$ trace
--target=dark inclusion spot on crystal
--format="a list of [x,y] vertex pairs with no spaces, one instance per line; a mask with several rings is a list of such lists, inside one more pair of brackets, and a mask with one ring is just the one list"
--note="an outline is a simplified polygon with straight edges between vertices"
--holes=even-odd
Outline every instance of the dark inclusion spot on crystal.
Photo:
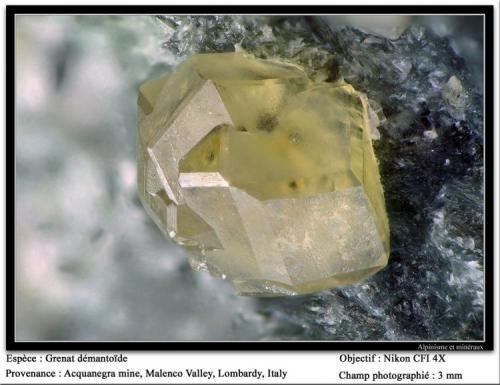
[[297,183],[294,181],[290,181],[292,182],[289,182],[288,186],[292,189],[296,189],[297,187]]
[[[321,175],[320,179],[319,180],[320,185],[326,185],[329,181],[329,179],[327,175]],[[333,182],[332,180],[332,184],[333,186]]]
[[237,131],[245,132],[249,131],[242,125],[238,126],[237,129],[236,127]]
[[212,150],[207,156],[207,158],[208,162],[212,162],[215,158],[215,154]]
[[301,141],[302,137],[301,138],[300,134],[292,132],[293,133],[290,133],[288,137],[290,141],[290,142],[295,143],[299,143]]
[[257,124],[257,129],[269,132],[273,131],[276,126],[277,126],[278,122],[277,116],[267,113],[260,116],[258,121]]

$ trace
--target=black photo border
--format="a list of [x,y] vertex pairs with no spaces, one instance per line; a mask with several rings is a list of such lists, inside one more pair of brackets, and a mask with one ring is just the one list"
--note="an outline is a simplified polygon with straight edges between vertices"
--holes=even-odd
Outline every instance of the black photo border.
[[[494,250],[493,246],[494,228],[494,160],[493,156],[494,132],[494,5],[427,5],[423,6],[407,5],[363,5],[341,6],[332,5],[316,6],[296,5],[292,6],[272,5],[267,6],[231,5],[217,6],[201,5],[139,6],[135,5],[121,6],[54,6],[44,5],[30,6],[13,5],[6,7],[6,124],[5,128],[6,146],[6,298],[6,350],[11,351],[196,351],[225,351],[229,350],[250,351],[407,351],[427,350],[431,352],[442,351],[493,351],[494,283]],[[484,15],[485,26],[484,57],[485,61],[484,116],[485,211],[484,226],[485,248],[484,290],[486,299],[484,305],[484,340],[467,342],[415,341],[265,341],[113,341],[16,341],[15,334],[15,151],[15,16],[25,15],[90,14],[268,14],[405,14],[471,14]]]

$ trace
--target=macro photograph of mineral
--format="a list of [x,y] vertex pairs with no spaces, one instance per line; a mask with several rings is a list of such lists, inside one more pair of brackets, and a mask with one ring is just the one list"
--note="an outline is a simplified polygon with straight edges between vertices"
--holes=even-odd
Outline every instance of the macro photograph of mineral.
[[482,341],[484,337],[485,233],[484,17],[480,15],[93,15],[17,15],[15,29],[15,143],[16,341]]

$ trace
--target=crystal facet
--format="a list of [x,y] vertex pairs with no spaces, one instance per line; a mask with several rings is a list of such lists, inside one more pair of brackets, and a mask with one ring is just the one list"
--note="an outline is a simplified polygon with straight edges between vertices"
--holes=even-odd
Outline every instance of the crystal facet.
[[356,282],[373,274],[387,264],[389,252],[389,228],[377,162],[371,145],[369,108],[366,98],[347,83],[319,83],[311,81],[300,67],[274,61],[259,60],[243,53],[193,55],[172,74],[143,84],[139,93],[138,170],[139,196],[151,216],[166,236],[186,247],[192,267],[229,279],[240,294],[265,296],[292,295],[314,292]]

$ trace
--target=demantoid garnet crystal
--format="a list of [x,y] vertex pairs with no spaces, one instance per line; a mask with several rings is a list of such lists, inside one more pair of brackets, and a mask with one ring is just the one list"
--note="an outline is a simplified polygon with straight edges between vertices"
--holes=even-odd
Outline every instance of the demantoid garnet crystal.
[[319,291],[356,282],[373,274],[386,265],[389,253],[389,228],[377,163],[371,144],[367,99],[345,83],[314,82],[297,66],[274,61],[259,60],[244,53],[194,55],[179,66],[174,73],[142,84],[139,95],[138,178],[140,198],[151,216],[166,236],[186,247],[192,267],[230,280],[240,294],[266,296],[293,295]]

